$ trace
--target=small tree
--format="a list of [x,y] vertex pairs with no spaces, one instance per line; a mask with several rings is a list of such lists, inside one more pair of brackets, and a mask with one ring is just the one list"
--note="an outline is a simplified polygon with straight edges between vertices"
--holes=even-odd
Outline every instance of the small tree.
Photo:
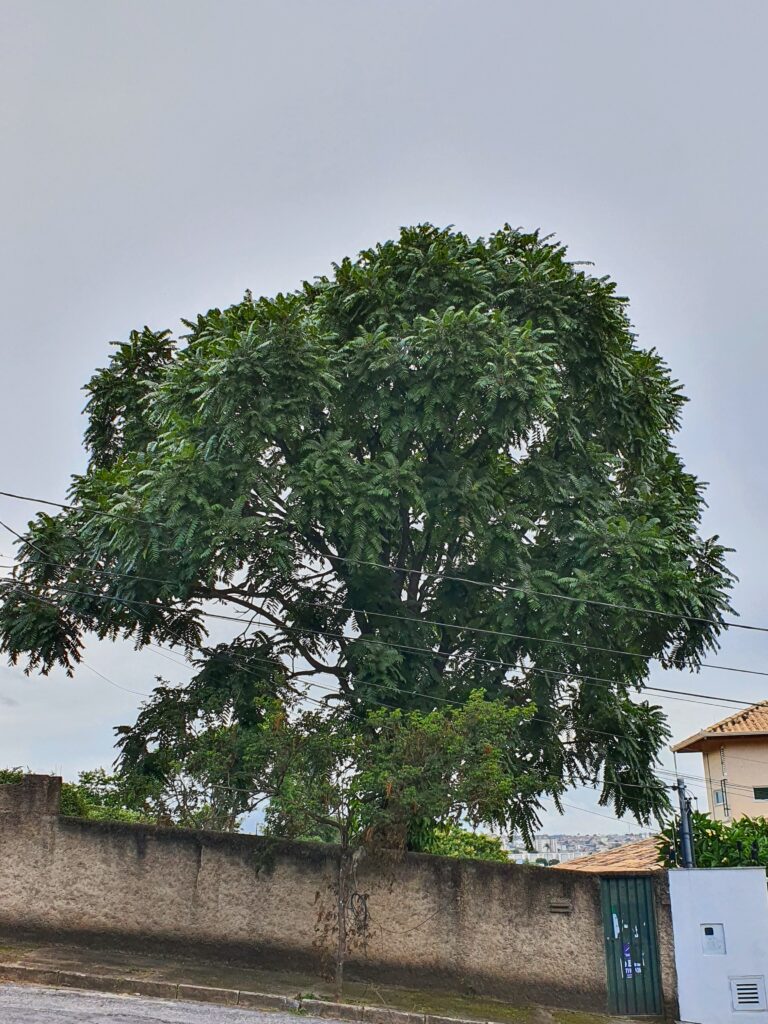
[[[360,718],[306,710],[297,699],[263,698],[253,703],[253,726],[246,734],[238,727],[239,758],[238,775],[248,807],[268,800],[266,831],[273,835],[336,841],[340,848],[337,887],[337,945],[335,959],[336,989],[341,992],[348,944],[348,915],[352,893],[350,881],[356,861],[371,847],[406,850],[425,835],[446,834],[462,820],[532,835],[541,793],[558,791],[558,778],[542,778],[533,767],[526,726],[534,710],[515,708],[475,690],[464,705],[428,712],[383,709]],[[171,767],[162,752],[147,744],[122,742],[120,769],[128,784],[137,789]],[[192,739],[190,757],[211,758],[224,731],[214,727],[212,736],[199,734]],[[160,695],[159,706],[167,706],[166,695]],[[223,746],[229,750],[232,740],[226,737]]]
[[118,770],[130,804],[158,821],[187,827],[231,831],[236,830],[243,815],[254,809],[260,798],[258,790],[254,791],[253,780],[260,767],[254,763],[254,747],[273,701],[294,700],[284,667],[278,660],[266,658],[257,633],[250,635],[248,645],[228,644],[226,651],[214,648],[203,651],[198,662],[198,670],[186,686],[180,688],[162,680],[142,706],[134,726],[117,726]]

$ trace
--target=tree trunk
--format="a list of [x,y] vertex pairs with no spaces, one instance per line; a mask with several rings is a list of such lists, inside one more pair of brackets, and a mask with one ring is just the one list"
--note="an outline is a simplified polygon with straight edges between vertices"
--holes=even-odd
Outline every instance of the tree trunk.
[[337,916],[338,936],[335,969],[335,997],[337,1001],[343,997],[344,969],[347,951],[347,908],[349,900],[349,882],[351,871],[351,854],[345,839],[340,852],[338,879],[337,908]]

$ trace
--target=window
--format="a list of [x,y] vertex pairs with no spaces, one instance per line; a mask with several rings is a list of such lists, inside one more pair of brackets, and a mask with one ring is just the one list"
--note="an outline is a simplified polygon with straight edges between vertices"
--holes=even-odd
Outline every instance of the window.
[[768,801],[768,786],[761,787],[754,787],[753,791],[754,795],[754,799],[757,801]]
[[724,794],[721,788],[714,790],[714,800],[715,804],[720,806],[724,804]]

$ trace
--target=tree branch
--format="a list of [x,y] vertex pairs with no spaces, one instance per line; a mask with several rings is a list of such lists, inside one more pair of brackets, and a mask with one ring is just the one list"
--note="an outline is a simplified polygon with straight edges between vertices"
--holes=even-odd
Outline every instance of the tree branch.
[[[336,676],[342,684],[341,673],[337,666],[329,666],[320,661],[311,653],[302,639],[293,635],[296,631],[300,631],[301,627],[292,627],[285,624],[282,620],[262,606],[257,605],[251,600],[246,600],[235,595],[231,595],[229,600],[264,617],[297,646],[302,657],[306,660],[318,671]],[[343,648],[343,643],[338,645]]]

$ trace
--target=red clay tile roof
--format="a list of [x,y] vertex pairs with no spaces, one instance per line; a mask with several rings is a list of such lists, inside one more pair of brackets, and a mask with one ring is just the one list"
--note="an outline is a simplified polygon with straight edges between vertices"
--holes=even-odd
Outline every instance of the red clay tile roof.
[[673,752],[698,752],[705,748],[708,740],[714,740],[725,737],[751,737],[764,735],[768,736],[768,701],[757,704],[720,721],[673,746]]
[[658,860],[658,838],[650,837],[609,850],[585,856],[553,866],[556,869],[588,872],[597,874],[628,873],[645,874],[663,869],[663,865]]

